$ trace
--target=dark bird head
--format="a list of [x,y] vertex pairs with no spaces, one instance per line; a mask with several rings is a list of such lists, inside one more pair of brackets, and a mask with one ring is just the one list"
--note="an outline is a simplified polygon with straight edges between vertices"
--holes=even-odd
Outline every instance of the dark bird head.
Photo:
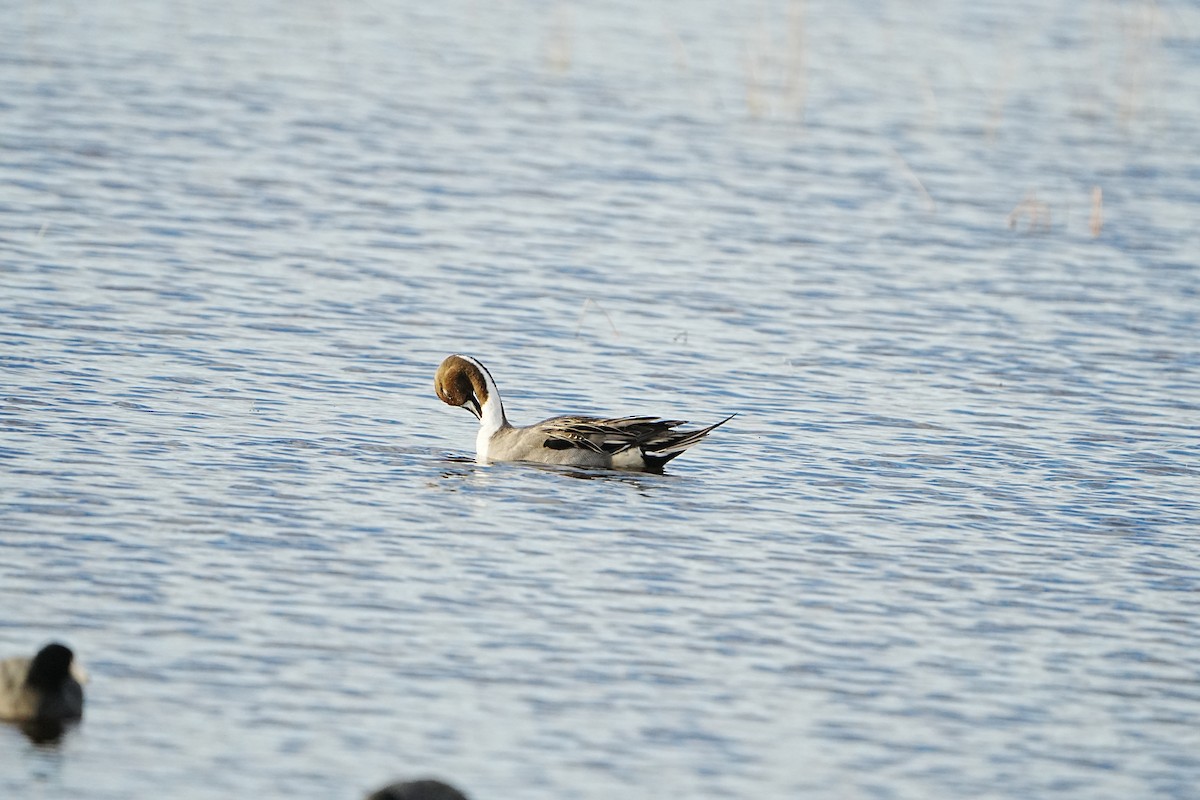
[[58,643],[51,643],[42,648],[33,659],[26,678],[26,684],[31,688],[43,691],[56,689],[71,678],[71,668],[74,657],[73,652],[67,647]]
[[396,783],[383,788],[370,795],[366,800],[467,800],[466,796],[454,787],[450,785],[437,780],[426,779]]

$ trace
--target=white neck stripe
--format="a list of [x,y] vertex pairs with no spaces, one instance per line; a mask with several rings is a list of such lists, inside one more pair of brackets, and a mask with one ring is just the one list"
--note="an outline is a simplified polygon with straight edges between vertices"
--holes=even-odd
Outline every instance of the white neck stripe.
[[459,355],[459,357],[476,367],[483,377],[487,394],[486,400],[482,403],[479,429],[476,442],[477,460],[482,463],[488,461],[488,450],[491,437],[498,431],[508,425],[500,394],[490,373],[482,364],[472,357]]

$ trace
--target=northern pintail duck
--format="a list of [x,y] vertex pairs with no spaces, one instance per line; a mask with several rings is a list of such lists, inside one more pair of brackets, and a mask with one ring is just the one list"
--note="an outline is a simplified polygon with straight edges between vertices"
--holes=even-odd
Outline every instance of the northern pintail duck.
[[558,416],[526,427],[515,427],[507,420],[496,384],[487,369],[474,358],[455,354],[445,358],[436,372],[435,389],[438,397],[448,405],[465,407],[481,422],[475,445],[477,462],[514,461],[659,472],[666,463],[703,439],[708,433],[729,420],[732,416],[707,427],[686,431],[672,430],[686,422],[645,416],[606,418],[583,416]]
[[50,723],[74,720],[81,717],[84,699],[82,685],[87,679],[83,669],[75,662],[73,652],[63,644],[51,643],[42,648],[33,658],[15,657],[0,660],[0,720],[23,723]]

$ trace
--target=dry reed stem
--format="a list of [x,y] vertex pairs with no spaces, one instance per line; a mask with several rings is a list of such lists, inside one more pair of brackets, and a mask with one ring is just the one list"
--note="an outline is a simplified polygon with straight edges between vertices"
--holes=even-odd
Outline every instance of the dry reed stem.
[[1099,237],[1102,231],[1103,225],[1103,195],[1101,187],[1096,185],[1092,187],[1091,196],[1091,210],[1089,222],[1089,228],[1093,238]]
[[569,8],[564,4],[560,4],[555,7],[551,28],[548,34],[545,50],[545,57],[548,67],[553,71],[561,74],[567,72],[571,68],[573,51],[572,42],[572,29]]
[[750,115],[758,119],[773,112],[794,116],[803,121],[807,94],[806,0],[791,0],[788,7],[782,43],[773,41],[772,32],[780,26],[769,23],[765,16],[761,18],[753,31],[747,38],[744,61],[746,106]]
[[988,119],[985,125],[985,137],[988,142],[993,142],[1004,117],[1004,110],[1007,103],[1009,84],[1016,69],[1014,61],[1010,58],[1006,58],[1003,68],[1000,72],[993,91]]
[[789,7],[786,70],[784,84],[788,110],[803,122],[807,92],[806,7],[805,0],[793,0]]
[[1122,126],[1129,127],[1145,102],[1145,90],[1150,81],[1149,74],[1162,38],[1163,25],[1162,12],[1155,0],[1143,0],[1129,12],[1129,16],[1121,20],[1122,31],[1125,35],[1120,75],[1122,80],[1121,93],[1118,105],[1118,120]]
[[893,145],[888,144],[888,148],[898,164],[901,170],[920,193],[925,203],[927,212],[933,214],[937,212],[937,204],[915,171],[911,167],[906,160]]
[[607,311],[596,301],[591,298],[587,298],[583,305],[577,325],[576,338],[580,336],[583,324],[589,305],[594,305],[605,317],[608,321],[616,338],[620,338],[620,334]]
[[934,128],[941,115],[940,107],[936,91],[930,78],[929,71],[925,69],[921,76],[921,90],[924,102],[924,123],[926,127]]
[[1039,200],[1035,191],[1031,190],[1026,195],[1013,209],[1007,217],[1009,229],[1017,229],[1020,218],[1024,216],[1028,218],[1028,225],[1026,229],[1027,234],[1049,232],[1052,226],[1052,217],[1050,205]]
[[671,45],[675,69],[686,74],[691,71],[690,61],[685,43],[677,30],[669,28],[666,33]]
[[765,58],[759,51],[748,45],[746,52],[745,61],[745,98],[747,109],[751,116],[757,118],[762,117],[767,107],[765,83],[763,76],[763,62]]

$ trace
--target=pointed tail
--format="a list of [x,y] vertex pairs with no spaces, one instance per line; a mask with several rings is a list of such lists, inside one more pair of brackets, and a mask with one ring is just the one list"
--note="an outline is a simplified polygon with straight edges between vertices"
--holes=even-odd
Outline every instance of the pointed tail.
[[648,443],[643,446],[643,452],[647,463],[659,468],[705,438],[709,433],[735,417],[735,413],[718,422],[706,427],[691,431],[673,431],[663,435],[660,439]]

